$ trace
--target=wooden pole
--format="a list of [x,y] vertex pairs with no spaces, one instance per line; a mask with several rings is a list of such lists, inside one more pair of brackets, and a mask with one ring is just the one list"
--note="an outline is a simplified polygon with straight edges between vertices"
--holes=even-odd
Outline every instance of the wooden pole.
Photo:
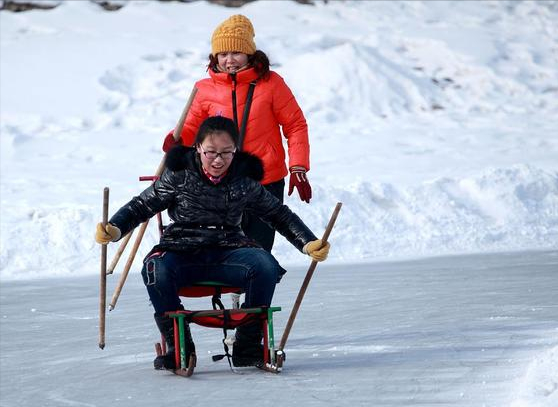
[[146,230],[149,220],[147,220],[140,226],[138,234],[127,261],[118,284],[112,297],[111,301],[109,305],[109,311],[111,311],[115,308],[116,304],[128,275],[134,260],[142,239]]
[[116,266],[127,245],[133,234],[133,231],[130,231],[124,238],[117,252],[116,253],[114,258],[107,270],[107,275],[113,273]]
[[[173,137],[176,142],[180,141],[182,131],[187,114],[189,110],[197,92],[197,88],[194,87],[179,119],[173,133]],[[155,175],[160,176],[165,168],[166,152],[156,171]]]
[[[313,260],[308,270],[305,278],[301,287],[288,321],[279,346],[278,350],[282,352],[285,346],[293,324],[308,286],[318,262]],[[333,227],[336,221],[337,217],[343,203],[338,202],[330,219],[322,238],[323,245],[325,245]]]
[[[109,306],[109,311],[114,309],[130,269],[143,237],[149,221],[149,219],[141,225],[141,226],[137,237],[126,264],[120,280],[116,288]],[[191,93],[179,119],[173,133],[173,137],[177,142],[181,137],[182,130],[189,110],[197,92],[197,88],[194,87]],[[155,176],[157,177],[161,175],[165,167],[166,152],[156,171]],[[122,252],[128,243],[128,242],[124,241],[121,246]],[[118,260],[115,258],[113,270]]]
[[[106,305],[106,280],[107,258],[107,244],[103,244],[101,247],[101,256],[100,279],[100,284],[99,329],[99,347],[104,350],[105,344],[105,327]],[[104,228],[108,221],[109,188],[105,187],[103,191],[103,203],[102,224]]]
[[[197,88],[194,87],[182,112],[178,122],[173,133],[173,138],[177,141],[180,139],[183,126],[189,110],[197,92]],[[112,274],[115,268],[131,237],[131,231],[130,234],[122,240],[122,242],[107,272],[108,274]],[[160,176],[164,169],[166,154],[165,154],[156,171],[156,176]]]

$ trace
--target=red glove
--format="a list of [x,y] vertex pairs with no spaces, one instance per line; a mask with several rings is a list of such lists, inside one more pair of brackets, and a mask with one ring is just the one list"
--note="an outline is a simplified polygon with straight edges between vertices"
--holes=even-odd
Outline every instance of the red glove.
[[291,176],[290,174],[289,188],[288,195],[291,195],[295,186],[298,191],[301,200],[309,203],[312,196],[312,192],[311,187],[306,176],[306,168],[298,166],[294,166],[290,168]]
[[180,138],[177,142],[174,138],[173,135],[174,131],[170,131],[165,138],[162,149],[165,153],[167,152],[173,147],[182,143],[181,139]]

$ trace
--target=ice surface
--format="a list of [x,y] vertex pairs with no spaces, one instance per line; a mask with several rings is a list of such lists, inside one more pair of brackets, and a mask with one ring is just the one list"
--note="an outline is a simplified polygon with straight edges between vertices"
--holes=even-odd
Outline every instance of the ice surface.
[[[2,406],[146,406],[181,403],[196,406],[226,404],[236,400],[247,406],[333,405],[338,406],[419,406],[555,407],[558,403],[558,380],[556,278],[558,255],[555,251],[456,256],[411,261],[339,266],[319,265],[310,284],[286,346],[287,358],[282,374],[276,375],[249,368],[230,370],[226,361],[211,362],[211,355],[222,353],[222,330],[192,326],[199,364],[190,380],[152,369],[153,343],[159,339],[144,286],[138,273],[131,274],[116,308],[107,315],[105,350],[98,349],[98,280],[91,276],[2,283],[0,292],[1,394]],[[306,269],[292,266],[277,289],[274,304],[284,308],[274,316],[276,336],[281,336]],[[188,309],[210,309],[209,299],[185,299]],[[108,278],[109,298],[119,277]]]

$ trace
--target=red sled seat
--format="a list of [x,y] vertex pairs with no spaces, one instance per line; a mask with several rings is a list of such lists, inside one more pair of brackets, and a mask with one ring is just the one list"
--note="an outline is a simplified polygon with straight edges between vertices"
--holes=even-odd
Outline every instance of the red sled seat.
[[235,287],[221,285],[221,284],[216,282],[206,281],[195,285],[184,287],[179,288],[178,292],[179,296],[186,297],[194,297],[219,296],[222,294],[231,293],[241,293],[243,289]]

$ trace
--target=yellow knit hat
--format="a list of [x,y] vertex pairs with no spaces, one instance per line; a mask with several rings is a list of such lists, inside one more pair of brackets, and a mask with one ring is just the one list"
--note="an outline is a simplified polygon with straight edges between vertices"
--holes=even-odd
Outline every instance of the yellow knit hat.
[[256,50],[256,46],[254,40],[255,35],[253,26],[250,20],[245,16],[238,14],[230,17],[219,25],[213,33],[211,40],[211,51],[213,55],[223,52],[241,52],[250,55],[254,54]]

